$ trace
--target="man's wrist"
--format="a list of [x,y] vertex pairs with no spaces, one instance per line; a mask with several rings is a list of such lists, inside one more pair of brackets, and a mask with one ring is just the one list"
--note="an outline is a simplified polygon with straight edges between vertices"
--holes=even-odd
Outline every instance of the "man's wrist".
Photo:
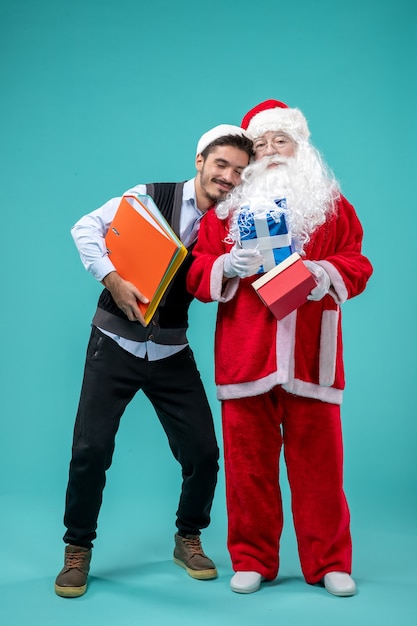
[[116,271],[114,270],[109,273],[102,279],[102,283],[107,289],[111,290],[114,285],[119,281],[120,277]]

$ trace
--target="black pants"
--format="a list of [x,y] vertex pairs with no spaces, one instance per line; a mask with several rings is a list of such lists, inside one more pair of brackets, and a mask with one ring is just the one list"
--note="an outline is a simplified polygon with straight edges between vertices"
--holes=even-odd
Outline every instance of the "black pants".
[[119,347],[114,341],[93,327],[88,346],[83,382],[75,426],[64,520],[67,531],[64,536],[64,542],[90,548],[96,535],[97,522],[106,478],[106,471],[111,465],[116,435],[123,412],[138,390],[142,389],[151,402],[167,436],[172,453],[181,466],[183,479],[176,524],[180,534],[197,534],[209,524],[211,507],[217,479],[219,453],[210,408],[192,352],[188,347],[173,356],[156,361],[138,358]]

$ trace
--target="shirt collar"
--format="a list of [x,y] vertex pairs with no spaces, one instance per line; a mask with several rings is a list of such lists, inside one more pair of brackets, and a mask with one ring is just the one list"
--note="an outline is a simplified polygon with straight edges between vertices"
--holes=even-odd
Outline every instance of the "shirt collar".
[[193,207],[197,209],[196,195],[195,188],[195,178],[192,178],[184,183],[183,192],[183,201],[185,202],[189,202],[191,203]]

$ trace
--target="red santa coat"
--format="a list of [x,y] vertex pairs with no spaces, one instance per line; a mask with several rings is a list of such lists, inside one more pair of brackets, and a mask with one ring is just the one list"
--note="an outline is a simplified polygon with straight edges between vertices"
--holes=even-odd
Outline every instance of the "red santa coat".
[[188,290],[202,302],[219,301],[215,338],[215,377],[218,398],[222,400],[259,395],[279,384],[290,393],[341,405],[345,383],[343,361],[340,304],[363,291],[372,272],[372,267],[368,259],[361,253],[363,230],[353,206],[342,196],[337,205],[336,214],[314,232],[305,249],[305,259],[319,263],[331,277],[331,292],[319,301],[309,301],[282,320],[278,322],[262,302],[251,285],[257,276],[244,279],[234,278],[223,283],[223,267],[225,256],[232,246],[224,241],[228,232],[228,220],[220,220],[211,209],[202,221],[194,253],[195,259],[188,275]]

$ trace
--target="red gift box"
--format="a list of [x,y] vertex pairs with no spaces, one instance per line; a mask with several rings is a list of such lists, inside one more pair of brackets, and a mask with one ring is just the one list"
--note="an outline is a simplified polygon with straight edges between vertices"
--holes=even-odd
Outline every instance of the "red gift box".
[[307,297],[316,284],[313,274],[310,272],[297,253],[293,254],[251,284],[265,305],[269,308],[275,317],[280,320],[307,301]]

